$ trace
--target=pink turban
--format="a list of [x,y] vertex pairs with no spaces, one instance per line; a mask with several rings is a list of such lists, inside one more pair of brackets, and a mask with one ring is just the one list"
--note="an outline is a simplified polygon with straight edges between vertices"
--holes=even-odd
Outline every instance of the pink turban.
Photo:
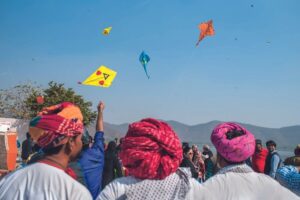
[[255,147],[255,140],[254,135],[247,130],[241,126],[235,123],[221,123],[215,127],[211,135],[211,140],[215,147],[218,153],[224,158],[229,161],[234,162],[240,162],[244,161],[248,158],[254,153]]
[[120,157],[124,166],[128,169],[130,175],[132,175],[137,178],[144,179],[163,179],[178,169],[182,159],[182,150],[181,143],[177,135],[168,124],[154,119],[148,118],[132,124],[130,125],[127,133],[122,143]]

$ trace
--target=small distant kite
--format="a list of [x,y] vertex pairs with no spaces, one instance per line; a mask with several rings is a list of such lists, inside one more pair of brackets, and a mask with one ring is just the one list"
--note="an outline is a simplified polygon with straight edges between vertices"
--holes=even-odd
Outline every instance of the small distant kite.
[[214,21],[210,20],[209,21],[202,23],[198,26],[200,30],[200,33],[198,41],[196,45],[197,46],[198,46],[200,42],[204,37],[209,36],[213,36],[215,34],[213,26],[213,22]]
[[148,77],[149,80],[150,76],[148,74],[147,69],[146,67],[149,61],[150,61],[150,57],[143,51],[140,55],[139,57],[139,61],[140,61],[143,67],[147,77]]
[[117,72],[114,71],[110,69],[105,66],[102,65],[92,74],[84,81],[82,82],[78,82],[78,84],[88,85],[95,86],[106,87],[104,88],[110,87],[117,73]]
[[44,102],[44,97],[42,96],[37,96],[36,99],[37,104],[43,104]]
[[113,27],[108,27],[104,29],[102,33],[104,34],[102,35],[107,35],[105,36],[109,35],[112,28]]

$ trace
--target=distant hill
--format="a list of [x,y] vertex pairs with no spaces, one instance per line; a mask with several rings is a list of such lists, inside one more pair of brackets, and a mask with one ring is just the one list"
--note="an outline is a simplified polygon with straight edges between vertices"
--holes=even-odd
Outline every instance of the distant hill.
[[[248,124],[238,123],[246,128],[255,135],[255,137],[260,139],[264,142],[270,139],[274,140],[277,144],[279,149],[283,150],[292,151],[296,145],[300,143],[300,125],[278,128],[266,128]],[[182,141],[188,142],[196,144],[204,144],[206,143],[211,144],[210,139],[210,135],[213,129],[221,121],[212,121],[207,123],[199,124],[191,126],[175,121],[165,121],[171,125]],[[106,141],[125,136],[128,128],[128,123],[117,125],[108,123],[104,123]],[[17,127],[20,141],[23,141],[25,138],[25,134],[28,130],[28,121],[19,120],[15,126]],[[95,131],[95,124],[92,124],[88,127],[87,127],[91,135],[94,135]]]
[[[271,139],[277,143],[279,149],[292,151],[296,145],[300,143],[300,125],[280,128],[268,128],[247,124],[239,123],[255,135],[255,137],[260,139],[264,142]],[[190,126],[176,121],[165,121],[171,125],[182,141],[198,144],[202,144],[206,143],[211,144],[210,140],[210,136],[213,129],[217,124],[222,123],[219,121],[212,121],[207,123]],[[128,123],[117,125],[106,123],[104,124],[105,132],[105,136],[107,140],[110,140],[117,137],[118,138],[125,136],[128,128]],[[89,133],[94,133],[95,129],[94,130],[95,125],[94,124],[89,127]]]

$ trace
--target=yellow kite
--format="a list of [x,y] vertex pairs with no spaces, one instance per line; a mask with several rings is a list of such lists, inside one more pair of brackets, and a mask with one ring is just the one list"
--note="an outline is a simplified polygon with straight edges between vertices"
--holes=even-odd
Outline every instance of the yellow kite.
[[109,35],[110,31],[111,31],[112,27],[108,27],[104,29],[102,33],[104,34],[102,35]]
[[83,82],[79,82],[80,84],[87,85],[97,86],[104,87],[110,87],[117,73],[117,72],[114,71],[108,68],[107,67],[102,65],[92,74],[84,81]]

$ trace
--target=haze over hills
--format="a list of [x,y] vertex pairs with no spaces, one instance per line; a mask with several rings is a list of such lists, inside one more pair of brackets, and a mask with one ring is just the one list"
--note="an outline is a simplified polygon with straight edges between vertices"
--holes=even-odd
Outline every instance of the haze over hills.
[[[267,128],[243,123],[239,123],[255,135],[255,137],[261,139],[264,143],[268,140],[272,139],[277,143],[278,149],[282,150],[293,151],[296,145],[300,143],[300,125],[278,128]],[[204,144],[206,143],[211,144],[210,140],[210,136],[213,129],[221,121],[213,121],[206,123],[194,125],[188,125],[175,121],[165,121],[171,125],[182,141],[197,144]],[[128,128],[128,123],[117,125],[108,123],[104,123],[106,141],[125,136]],[[25,135],[28,130],[28,121],[22,120],[18,120],[15,122],[15,126],[18,131],[19,136],[19,140],[22,141],[25,139]],[[95,122],[88,127],[90,135],[94,135],[95,131]],[[9,118],[0,118],[6,122]],[[9,120],[16,121],[14,118]]]
[[[296,145],[300,143],[300,125],[278,128],[267,128],[243,123],[239,123],[256,136],[254,137],[261,139],[264,143],[268,140],[273,139],[277,144],[279,149],[292,151]],[[194,125],[190,126],[176,121],[165,121],[170,124],[179,136],[182,141],[198,144],[202,144],[206,143],[211,144],[210,140],[210,136],[213,129],[221,121],[213,121],[206,123]],[[118,125],[107,123],[104,124],[105,130],[105,136],[107,140],[110,140],[117,137],[118,138],[125,136],[128,128],[128,123]],[[90,133],[94,133],[95,129],[94,130],[95,125],[93,124],[88,128]]]

